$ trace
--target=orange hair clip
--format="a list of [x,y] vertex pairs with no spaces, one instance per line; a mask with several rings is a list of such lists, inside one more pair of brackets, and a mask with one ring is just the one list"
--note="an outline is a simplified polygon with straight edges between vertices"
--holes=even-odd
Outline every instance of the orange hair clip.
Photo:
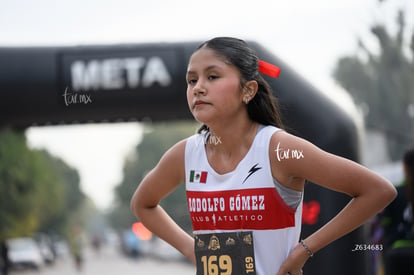
[[259,60],[259,66],[258,68],[260,72],[269,76],[276,78],[279,76],[281,69],[278,67],[274,65],[269,63],[262,60]]

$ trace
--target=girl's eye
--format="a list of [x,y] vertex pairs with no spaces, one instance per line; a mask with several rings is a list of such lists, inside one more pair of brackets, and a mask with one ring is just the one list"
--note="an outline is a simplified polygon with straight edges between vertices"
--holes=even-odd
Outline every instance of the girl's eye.
[[197,81],[196,79],[188,79],[187,83],[190,85],[194,85]]
[[213,80],[218,78],[218,76],[216,75],[211,75],[207,78],[209,78],[209,80]]

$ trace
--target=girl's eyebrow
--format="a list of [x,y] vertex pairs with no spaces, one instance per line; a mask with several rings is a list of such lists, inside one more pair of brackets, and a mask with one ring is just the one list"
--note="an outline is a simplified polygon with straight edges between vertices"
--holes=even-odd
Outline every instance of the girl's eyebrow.
[[[207,67],[203,70],[206,71],[213,69],[221,69],[221,67],[217,65],[211,65]],[[187,74],[196,74],[196,72],[194,71],[189,70],[188,72],[187,70]]]

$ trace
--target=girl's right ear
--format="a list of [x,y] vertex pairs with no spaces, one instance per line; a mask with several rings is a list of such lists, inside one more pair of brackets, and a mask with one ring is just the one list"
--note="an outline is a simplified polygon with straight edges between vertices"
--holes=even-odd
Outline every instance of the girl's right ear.
[[244,87],[243,91],[244,93],[243,98],[248,100],[249,101],[253,99],[256,94],[258,90],[258,84],[256,80],[249,80],[251,81],[247,81]]

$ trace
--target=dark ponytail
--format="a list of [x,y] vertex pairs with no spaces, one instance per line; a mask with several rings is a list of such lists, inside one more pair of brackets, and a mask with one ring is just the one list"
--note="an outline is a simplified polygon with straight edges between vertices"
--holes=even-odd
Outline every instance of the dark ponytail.
[[[248,45],[245,41],[239,39],[228,37],[217,37],[203,43],[196,49],[208,48],[214,51],[219,57],[223,58],[225,62],[234,66],[239,70],[241,77],[241,87],[243,87],[247,81],[255,80],[258,84],[258,90],[255,96],[247,105],[247,110],[249,118],[254,121],[264,125],[271,125],[280,128],[284,128],[282,122],[278,106],[278,102],[272,91],[271,87],[267,82],[260,74],[258,68],[259,61],[256,53]],[[200,133],[209,130],[207,125],[202,125],[198,131]]]

